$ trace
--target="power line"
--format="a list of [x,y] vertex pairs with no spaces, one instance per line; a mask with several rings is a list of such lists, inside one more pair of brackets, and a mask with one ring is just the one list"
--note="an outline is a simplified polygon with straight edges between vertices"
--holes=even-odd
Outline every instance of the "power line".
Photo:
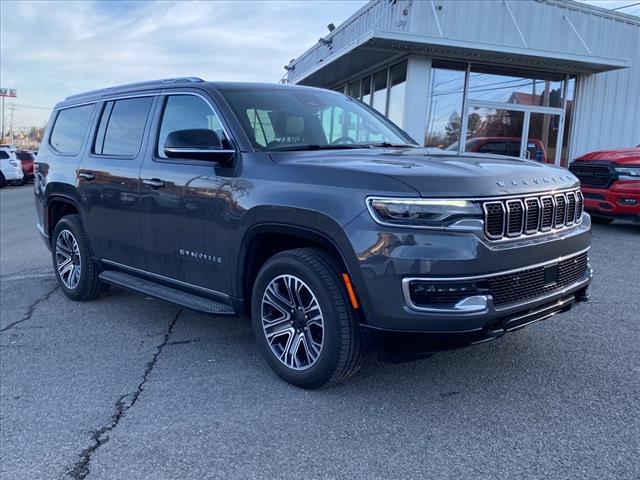
[[636,2],[627,5],[611,9],[613,10],[611,11],[616,11],[631,7],[637,6],[640,5],[640,2]]

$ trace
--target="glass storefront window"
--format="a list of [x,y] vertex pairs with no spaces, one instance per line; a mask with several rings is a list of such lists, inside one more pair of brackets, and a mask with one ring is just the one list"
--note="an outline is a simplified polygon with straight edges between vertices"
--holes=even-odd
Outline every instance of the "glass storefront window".
[[[467,120],[467,136],[465,150],[469,152],[488,153],[518,157],[520,156],[520,151],[525,113],[521,111],[473,106],[469,108],[469,114]],[[457,150],[457,143],[449,148]]]
[[389,81],[389,96],[387,117],[396,124],[401,126],[403,123],[403,119],[406,79],[406,73],[407,63],[403,61],[402,63],[395,65],[390,68]]
[[450,62],[433,60],[430,90],[430,109],[428,117],[424,142],[426,146],[433,147],[446,148],[458,142],[460,135],[466,67],[465,63]]
[[371,103],[371,76],[367,76],[363,78],[362,83],[362,96],[361,100],[366,104],[370,105]]
[[373,97],[372,106],[381,113],[385,114],[386,110],[387,92],[387,69],[374,73],[373,80]]
[[352,82],[350,83],[348,89],[348,95],[353,98],[359,99],[360,97],[360,80],[356,80],[358,81]]
[[469,79],[468,96],[469,100],[511,103],[530,106],[562,107],[563,101],[562,96],[565,75],[559,74],[550,74],[520,70],[509,67],[478,65],[472,65]]

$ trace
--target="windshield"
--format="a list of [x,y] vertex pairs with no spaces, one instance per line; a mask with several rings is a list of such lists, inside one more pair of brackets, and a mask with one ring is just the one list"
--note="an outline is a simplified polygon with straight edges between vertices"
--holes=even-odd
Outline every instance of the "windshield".
[[414,141],[388,120],[360,102],[337,92],[288,89],[262,89],[244,90],[225,90],[221,92],[231,107],[255,149],[268,151],[334,148],[367,148],[375,146],[396,146],[415,145]]

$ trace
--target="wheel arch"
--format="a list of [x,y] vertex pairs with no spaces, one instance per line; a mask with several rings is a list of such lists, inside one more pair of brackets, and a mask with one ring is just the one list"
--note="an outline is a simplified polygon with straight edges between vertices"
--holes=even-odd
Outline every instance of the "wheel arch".
[[50,241],[55,227],[56,225],[64,216],[72,214],[81,214],[81,210],[75,199],[66,195],[60,194],[53,194],[48,197],[45,206],[44,230],[49,237]]
[[[304,226],[277,222],[266,222],[252,226],[243,237],[238,253],[234,287],[238,295],[244,313],[249,315],[251,311],[251,296],[255,277],[264,263],[270,258],[277,253],[295,248],[313,247],[323,249],[335,257],[344,273],[348,274],[350,278],[354,279],[355,274],[353,262],[345,248],[341,248],[335,238],[328,234],[318,230]],[[357,289],[358,282],[352,280],[358,299],[362,298],[362,292]]]

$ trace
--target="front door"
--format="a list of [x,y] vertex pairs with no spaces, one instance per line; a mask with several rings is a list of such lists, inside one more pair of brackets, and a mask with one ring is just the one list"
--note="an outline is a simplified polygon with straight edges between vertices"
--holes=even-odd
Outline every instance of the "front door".
[[139,223],[139,173],[144,153],[143,139],[149,127],[152,108],[155,100],[153,96],[108,100],[101,104],[101,112],[97,121],[97,127],[90,146],[78,170],[78,188],[85,207],[84,220],[94,255],[101,259],[137,268],[145,268]]
[[521,105],[508,103],[469,101],[467,107],[467,114],[463,120],[462,127],[464,144],[462,148],[466,151],[482,153],[490,153],[531,159],[539,162],[560,165],[560,153],[562,137],[561,133],[564,125],[564,111],[558,108]]
[[181,283],[219,293],[229,294],[229,260],[227,254],[227,235],[225,227],[232,204],[233,170],[229,167],[221,167],[212,162],[185,159],[167,158],[163,147],[168,134],[177,130],[200,129],[214,130],[220,138],[228,138],[211,103],[200,94],[187,92],[177,93],[169,92],[161,96],[158,110],[154,123],[154,134],[140,172],[141,186],[141,228],[148,272]]

